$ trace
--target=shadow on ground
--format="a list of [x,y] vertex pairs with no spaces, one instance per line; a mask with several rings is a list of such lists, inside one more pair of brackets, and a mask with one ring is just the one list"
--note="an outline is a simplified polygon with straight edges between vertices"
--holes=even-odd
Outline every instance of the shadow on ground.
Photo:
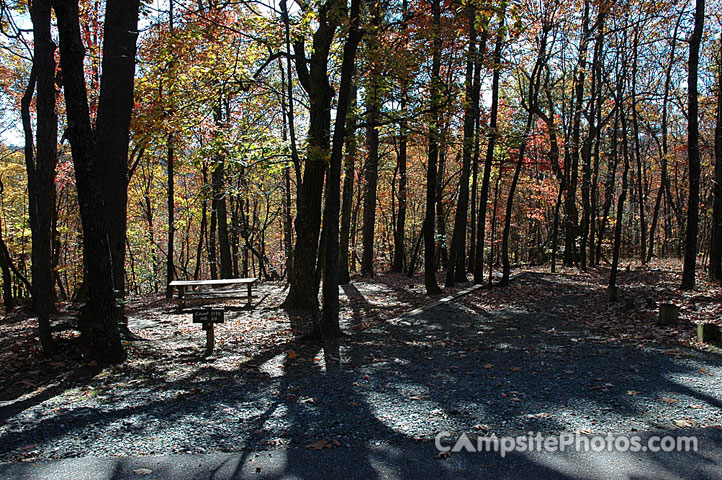
[[[678,349],[670,355],[666,346],[644,348],[590,331],[580,324],[559,318],[559,311],[600,293],[565,276],[527,275],[503,292],[476,292],[462,302],[452,302],[412,317],[404,317],[362,328],[366,313],[374,308],[352,284],[343,289],[348,298],[356,297],[354,314],[344,328],[349,333],[339,341],[321,346],[290,341],[270,347],[228,369],[211,361],[198,365],[195,355],[174,356],[112,380],[112,385],[95,400],[40,408],[56,391],[28,404],[0,408],[0,417],[10,422],[0,430],[0,460],[22,459],[30,450],[40,458],[171,453],[237,452],[231,461],[237,470],[251,465],[256,451],[275,449],[285,458],[277,476],[314,477],[305,455],[286,454],[284,449],[304,446],[331,447],[318,456],[333,456],[355,448],[353,468],[362,478],[383,476],[380,465],[391,465],[402,479],[409,466],[403,452],[421,447],[433,459],[433,438],[437,432],[522,435],[530,431],[551,434],[563,432],[614,433],[676,428],[683,419],[688,427],[706,427],[722,423],[719,379],[722,372],[721,357],[690,349]],[[516,456],[521,468],[533,468],[556,479],[565,473],[561,465],[548,465],[538,459]],[[660,470],[678,474],[679,466],[655,457],[652,461]],[[172,362],[182,366],[173,377],[164,373]],[[494,308],[480,308],[491,299]],[[230,467],[221,461],[218,472]]]

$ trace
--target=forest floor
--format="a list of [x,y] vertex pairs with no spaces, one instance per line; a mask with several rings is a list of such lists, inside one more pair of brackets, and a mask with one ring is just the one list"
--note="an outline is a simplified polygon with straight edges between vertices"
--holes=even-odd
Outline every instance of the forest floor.
[[[679,263],[667,262],[620,271],[621,301],[610,305],[605,299],[606,269],[582,273],[570,270],[552,274],[531,271],[517,277],[507,289],[480,290],[414,315],[401,315],[428,302],[421,279],[385,274],[371,280],[355,279],[342,290],[342,340],[321,346],[295,340],[308,328],[308,320],[278,308],[285,294],[282,284],[264,283],[252,311],[231,304],[224,323],[216,328],[216,355],[202,359],[205,335],[188,312],[178,313],[173,304],[159,297],[134,298],[127,307],[130,329],[140,338],[128,344],[129,360],[121,365],[102,368],[84,359],[71,324],[72,306],[64,305],[56,328],[63,353],[48,361],[38,353],[34,319],[21,310],[0,320],[0,461],[31,461],[72,457],[227,452],[302,447],[316,448],[431,441],[438,430],[517,436],[534,430],[544,433],[622,433],[657,429],[718,428],[722,425],[722,357],[718,348],[695,343],[695,323],[722,319],[722,291],[700,281],[700,287],[692,292],[679,292]],[[680,305],[680,321],[664,328],[655,325],[660,301]],[[445,295],[467,288],[469,284],[445,291]]]

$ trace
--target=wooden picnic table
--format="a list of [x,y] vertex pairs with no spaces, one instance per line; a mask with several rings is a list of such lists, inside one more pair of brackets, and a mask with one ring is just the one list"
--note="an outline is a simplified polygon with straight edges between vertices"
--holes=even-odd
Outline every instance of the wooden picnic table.
[[[198,302],[207,303],[219,300],[234,300],[239,298],[239,294],[247,293],[247,306],[252,307],[252,286],[258,282],[259,278],[233,278],[231,279],[201,280],[178,280],[172,281],[169,285],[177,290],[178,294],[175,300],[179,308],[183,308],[186,302]],[[246,291],[242,290],[225,289],[221,287],[241,286],[246,285]]]

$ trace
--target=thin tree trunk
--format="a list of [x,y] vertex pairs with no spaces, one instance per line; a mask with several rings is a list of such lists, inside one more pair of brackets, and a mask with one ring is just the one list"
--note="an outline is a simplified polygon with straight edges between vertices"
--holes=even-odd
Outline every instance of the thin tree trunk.
[[[650,261],[654,251],[655,234],[657,222],[662,196],[666,194],[665,211],[665,237],[669,229],[669,214],[668,216],[669,205],[672,199],[667,170],[668,164],[668,160],[667,156],[668,150],[668,107],[672,76],[672,67],[674,63],[677,36],[682,17],[685,10],[683,8],[677,19],[671,41],[672,40],[670,56],[667,66],[665,77],[661,124],[662,136],[661,167],[661,179],[651,226],[649,238],[650,245],[647,251],[648,256],[647,261]],[[666,237],[663,246],[666,245]]]
[[[207,228],[207,200],[204,195],[202,202],[201,219],[200,226],[199,239],[196,251],[196,263],[193,278],[197,281],[200,277],[202,262],[203,246]],[[207,168],[204,163],[202,167],[203,182],[204,186],[207,182]]]
[[424,262],[425,272],[425,286],[428,295],[435,295],[441,293],[436,278],[435,231],[435,206],[437,198],[437,164],[439,149],[439,130],[441,84],[440,74],[442,42],[440,28],[441,7],[440,0],[431,0],[432,20],[432,33],[433,39],[431,81],[430,95],[431,99],[431,120],[429,130],[429,138],[426,195],[426,205],[425,220],[423,228],[424,236],[425,258]]
[[697,256],[697,239],[699,231],[699,194],[700,172],[699,133],[698,104],[698,70],[700,43],[702,38],[704,22],[704,0],[696,0],[696,5],[694,31],[690,39],[690,50],[688,66],[688,152],[689,174],[689,191],[687,215],[687,226],[686,230],[684,264],[681,288],[686,289],[692,289],[695,285],[695,271]]
[[646,250],[647,242],[646,236],[647,232],[647,226],[645,216],[645,198],[644,177],[642,171],[642,163],[639,132],[637,106],[637,88],[636,90],[637,80],[638,47],[639,39],[639,30],[637,29],[634,38],[632,76],[632,123],[637,171],[637,180],[640,226],[640,258],[643,265],[647,260]]
[[323,310],[320,320],[314,323],[314,332],[319,338],[326,339],[340,335],[339,320],[339,238],[340,182],[344,140],[352,94],[352,83],[356,53],[362,34],[360,27],[360,0],[352,0],[351,9],[349,18],[351,26],[344,48],[341,72],[341,76],[330,163],[326,185],[326,200],[324,214],[324,228],[327,232],[326,259],[323,282]]
[[715,137],[715,162],[713,196],[712,232],[710,242],[709,275],[710,282],[722,283],[722,39],[720,42],[720,55],[717,62],[717,107]]
[[362,244],[361,275],[369,277],[374,275],[374,250],[379,154],[379,132],[377,127],[381,101],[379,64],[380,60],[378,48],[381,18],[379,2],[371,2],[371,18],[370,35],[367,35],[368,74],[368,82],[366,92],[366,107],[367,111],[366,122],[366,137],[367,157],[364,167],[364,209],[362,231]]
[[166,143],[167,149],[167,188],[168,192],[167,203],[168,225],[168,238],[166,254],[166,299],[172,298],[173,292],[173,288],[170,284],[175,278],[174,251],[175,218],[175,197],[174,193],[175,189],[174,164],[175,164],[174,155],[174,144],[173,133],[168,135]]
[[[474,128],[477,122],[479,107],[479,98],[475,97],[476,91],[474,81],[477,55],[476,34],[475,24],[476,20],[476,8],[470,3],[467,8],[469,28],[469,43],[466,68],[464,118],[462,154],[462,169],[460,178],[458,199],[448,265],[447,269],[446,286],[452,286],[456,282],[466,282],[466,236],[469,201],[469,181],[474,144],[475,134]],[[485,48],[483,44],[479,48]]]
[[353,200],[355,171],[355,161],[357,153],[356,118],[353,112],[356,106],[357,90],[355,84],[352,88],[351,106],[349,113],[346,138],[342,200],[341,213],[341,221],[339,239],[339,284],[344,285],[350,283],[349,264],[349,249]]
[[483,284],[484,253],[487,207],[491,171],[496,143],[499,134],[497,130],[499,95],[499,89],[501,65],[501,52],[503,44],[503,34],[504,26],[503,17],[500,24],[495,45],[493,57],[492,100],[490,112],[489,134],[482,181],[478,211],[474,276],[474,284]]

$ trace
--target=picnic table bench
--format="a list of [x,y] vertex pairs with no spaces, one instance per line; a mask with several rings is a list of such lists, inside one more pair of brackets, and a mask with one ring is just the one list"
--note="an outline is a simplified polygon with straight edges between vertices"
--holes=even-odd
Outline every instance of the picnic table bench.
[[[252,307],[252,287],[258,282],[258,278],[234,278],[232,279],[200,280],[177,280],[170,282],[170,286],[177,290],[178,294],[175,300],[179,308],[184,308],[186,302],[201,303],[209,303],[221,300],[233,300],[237,299],[244,294],[247,296],[247,306]],[[235,289],[232,287],[237,287],[245,285],[246,289]]]

